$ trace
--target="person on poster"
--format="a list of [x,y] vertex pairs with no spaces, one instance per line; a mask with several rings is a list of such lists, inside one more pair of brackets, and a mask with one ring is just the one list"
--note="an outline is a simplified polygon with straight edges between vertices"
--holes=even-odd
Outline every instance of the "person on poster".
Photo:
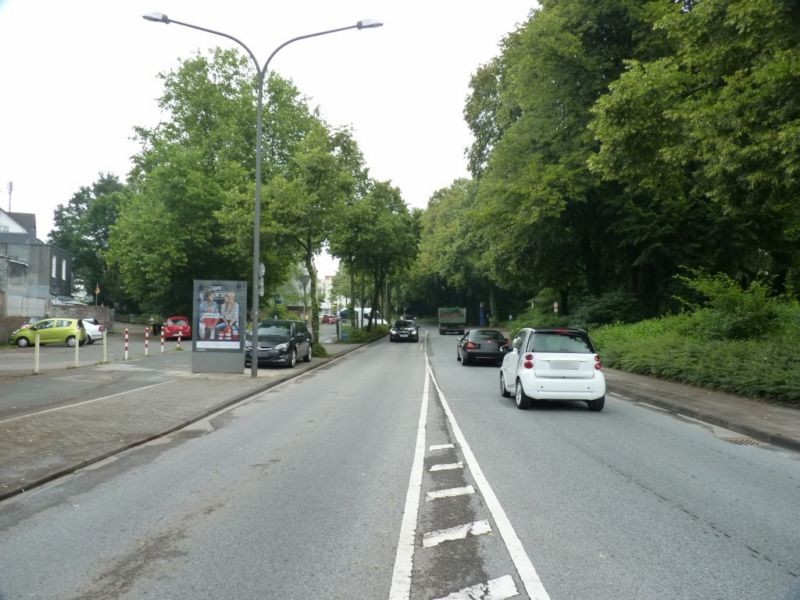
[[234,292],[227,291],[224,295],[224,301],[221,308],[222,321],[224,324],[224,328],[222,332],[223,339],[238,340],[239,306]]
[[199,322],[200,339],[207,340],[212,340],[216,339],[216,327],[221,318],[220,307],[214,300],[214,294],[212,290],[208,290],[203,294],[204,299],[199,304],[199,311],[200,315]]

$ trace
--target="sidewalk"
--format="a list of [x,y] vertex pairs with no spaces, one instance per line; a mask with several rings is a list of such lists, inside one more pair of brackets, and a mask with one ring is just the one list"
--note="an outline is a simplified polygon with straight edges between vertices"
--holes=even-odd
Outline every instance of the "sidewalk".
[[[310,363],[299,362],[294,369],[267,368],[259,369],[257,379],[241,374],[200,374],[183,371],[169,371],[169,380],[136,391],[118,395],[111,401],[88,401],[65,407],[11,417],[0,421],[0,500],[7,498],[102,460],[129,448],[140,445],[199,421],[215,412],[308,371],[322,367],[339,357],[359,348],[360,344],[323,344],[330,357],[313,359]],[[86,368],[106,372],[122,372],[142,369],[142,365],[116,361]]]
[[[187,371],[169,371],[170,379],[130,393],[120,394],[113,401],[92,401],[4,419],[0,423],[0,501],[17,494],[197,422],[219,410],[310,370],[326,366],[338,357],[357,349],[362,345],[324,344],[330,358],[315,358],[309,363],[299,363],[295,369],[260,369],[257,379],[238,374],[194,374]],[[764,403],[675,383],[609,369],[605,369],[609,392],[628,400],[652,405],[738,432],[757,440],[800,452],[800,410]],[[118,361],[88,368],[114,372],[120,372],[143,367]]]
[[645,376],[604,368],[608,390],[626,399],[649,404],[741,433],[757,440],[800,452],[800,409],[763,402]]

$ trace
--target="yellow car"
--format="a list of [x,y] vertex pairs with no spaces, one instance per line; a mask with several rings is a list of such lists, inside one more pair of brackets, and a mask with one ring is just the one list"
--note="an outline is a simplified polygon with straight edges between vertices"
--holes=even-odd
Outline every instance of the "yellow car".
[[9,339],[10,343],[22,347],[34,345],[37,333],[41,344],[65,344],[71,347],[75,346],[76,340],[81,346],[87,342],[87,335],[81,319],[55,317],[42,319],[33,323],[26,327],[17,330],[12,333]]

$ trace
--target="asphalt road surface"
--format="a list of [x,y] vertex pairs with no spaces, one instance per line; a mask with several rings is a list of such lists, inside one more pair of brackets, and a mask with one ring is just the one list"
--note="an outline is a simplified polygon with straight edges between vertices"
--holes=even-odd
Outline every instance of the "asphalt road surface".
[[800,459],[797,454],[767,446],[732,445],[712,427],[609,396],[603,413],[590,413],[582,403],[562,403],[521,411],[499,393],[495,366],[463,366],[456,361],[455,338],[432,332],[426,343],[372,344],[185,429],[0,504],[0,598],[129,599],[448,599],[504,598],[632,600],[659,599],[800,599]]

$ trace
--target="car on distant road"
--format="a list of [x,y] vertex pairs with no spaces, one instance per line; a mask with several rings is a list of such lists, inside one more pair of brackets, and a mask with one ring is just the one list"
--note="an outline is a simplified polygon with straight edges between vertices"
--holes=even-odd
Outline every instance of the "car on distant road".
[[[312,338],[305,323],[301,321],[273,319],[260,322],[257,331],[258,355],[258,366],[272,364],[284,365],[291,368],[296,365],[298,358],[302,357],[302,361],[309,362],[312,357]],[[253,333],[247,333],[245,343],[245,367],[252,367],[253,347]]]
[[323,316],[322,314],[321,322],[324,324],[333,324],[337,323],[338,319],[337,316],[329,314],[324,314]]
[[505,355],[503,348],[509,342],[501,331],[492,329],[474,329],[466,332],[457,342],[457,359],[464,366],[477,362],[490,362],[499,366],[502,362]]
[[103,334],[106,330],[105,326],[95,318],[85,318],[81,320],[86,332],[87,339],[86,344],[93,344],[95,341],[102,340]]
[[179,339],[184,340],[191,339],[192,335],[192,328],[188,317],[181,315],[175,315],[168,317],[162,327],[163,337],[166,339]]
[[515,337],[503,360],[499,377],[500,396],[509,397],[513,392],[516,405],[519,409],[527,409],[534,400],[554,401],[569,400],[584,400],[591,411],[601,411],[604,406],[606,388],[601,359],[585,331],[571,328],[523,328]]
[[389,338],[390,342],[401,341],[410,341],[415,342],[419,341],[418,326],[417,328],[415,321],[402,319],[396,320],[390,331]]
[[26,327],[15,330],[9,338],[9,342],[20,347],[27,347],[35,344],[36,337],[38,334],[40,345],[49,344],[65,344],[73,348],[76,343],[83,345],[87,340],[86,331],[80,319],[56,317],[43,319],[35,322]]

